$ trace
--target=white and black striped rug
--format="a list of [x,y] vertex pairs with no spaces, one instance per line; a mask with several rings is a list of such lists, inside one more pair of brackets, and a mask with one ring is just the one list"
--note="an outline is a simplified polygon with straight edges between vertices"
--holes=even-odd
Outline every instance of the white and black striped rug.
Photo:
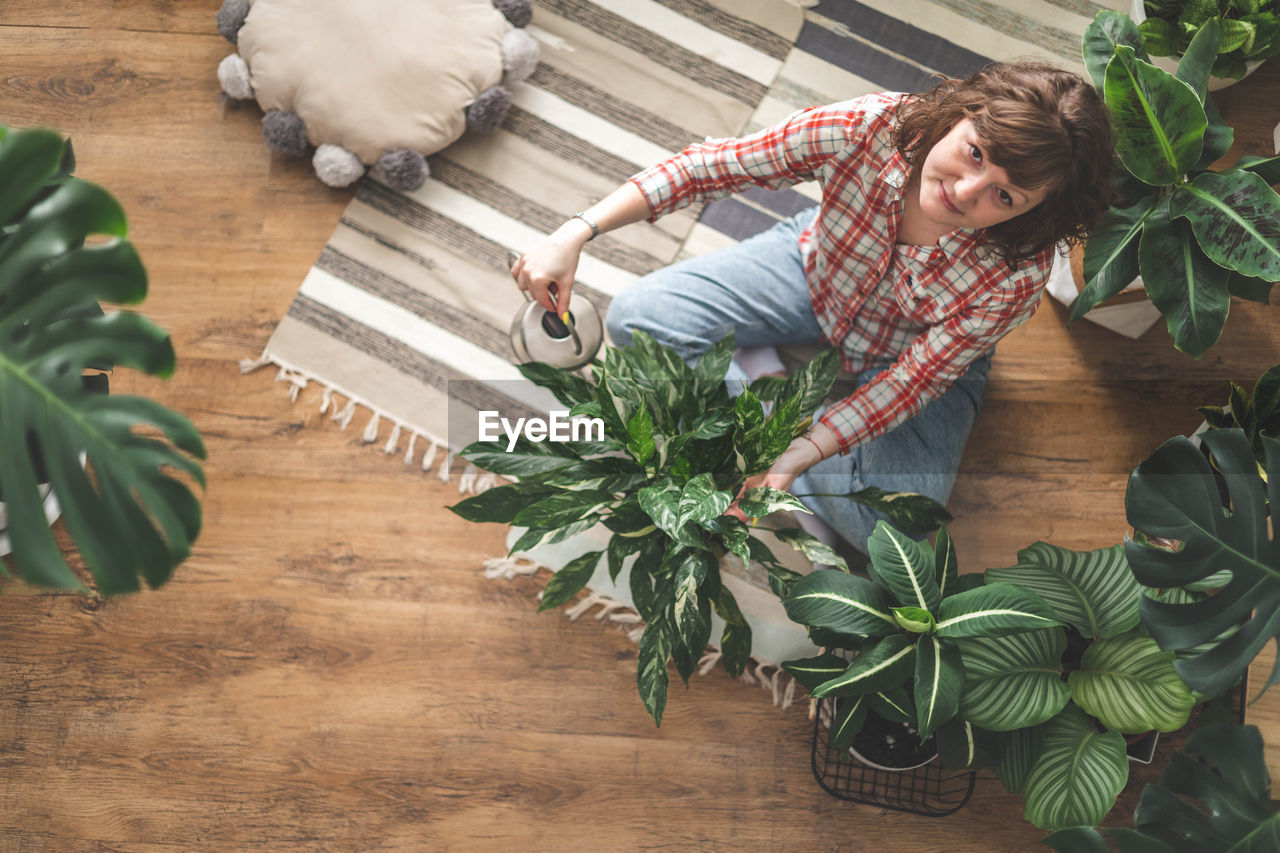
[[[784,0],[537,0],[531,33],[541,42],[541,64],[528,81],[513,88],[512,108],[502,128],[489,136],[467,137],[430,159],[431,176],[422,190],[404,195],[366,178],[259,360],[244,369],[275,364],[297,393],[313,381],[321,387],[320,405],[345,427],[363,408],[366,439],[427,469],[439,461],[445,475],[451,454],[436,452],[451,443],[450,416],[487,408],[519,413],[547,401],[520,388],[507,335],[511,319],[523,303],[507,272],[506,253],[528,247],[574,212],[588,206],[635,172],[701,137],[734,135],[768,125],[800,107],[840,100],[877,90],[921,90],[936,73],[963,77],[993,58],[1036,57],[1079,69],[1079,37],[1100,6],[1088,0],[896,0],[868,5],[850,0],[826,0],[806,10]],[[817,200],[813,186],[780,192],[756,191],[615,232],[590,243],[579,269],[579,290],[603,311],[613,295],[642,275],[679,257],[700,253],[743,239]]]

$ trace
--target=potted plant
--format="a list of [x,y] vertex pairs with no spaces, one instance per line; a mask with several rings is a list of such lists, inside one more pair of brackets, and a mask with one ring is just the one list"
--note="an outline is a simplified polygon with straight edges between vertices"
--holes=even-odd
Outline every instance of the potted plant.
[[[1140,601],[1143,623],[1162,648],[1179,651],[1177,670],[1188,685],[1207,696],[1219,696],[1239,680],[1261,648],[1274,639],[1280,642],[1280,541],[1268,529],[1274,518],[1270,511],[1280,497],[1280,440],[1258,435],[1264,462],[1258,463],[1250,437],[1240,428],[1211,429],[1200,436],[1202,448],[1182,436],[1167,441],[1131,473],[1126,496],[1126,518],[1135,531],[1123,544],[1133,575],[1143,586],[1176,592],[1163,600],[1148,595]],[[1274,672],[1259,693],[1280,680],[1280,672]]]
[[1199,358],[1221,335],[1232,295],[1267,303],[1272,282],[1280,278],[1280,198],[1270,185],[1280,182],[1280,158],[1245,157],[1233,168],[1213,172],[1209,167],[1229,149],[1234,135],[1206,95],[1208,78],[1221,40],[1221,27],[1215,18],[1200,27],[1173,75],[1151,64],[1138,27],[1124,14],[1101,11],[1086,31],[1083,44],[1085,64],[1111,112],[1120,177],[1115,204],[1087,240],[1083,258],[1084,287],[1071,304],[1069,322],[1076,322],[1092,308],[1114,296],[1140,276],[1147,295],[1164,317],[1176,347]]
[[[931,760],[940,747],[927,741],[958,714],[966,676],[960,650],[969,639],[1009,637],[1061,624],[1045,602],[1029,591],[1008,583],[981,584],[981,576],[958,576],[955,548],[945,527],[940,528],[935,545],[912,539],[885,522],[878,523],[868,541],[870,579],[835,570],[818,570],[797,582],[784,602],[789,617],[810,629],[818,645],[852,652],[852,660],[831,650],[818,657],[783,663],[815,698],[840,697],[829,738],[835,747],[851,747],[859,758],[882,769],[910,769]],[[958,724],[941,737],[967,739],[965,728]]]
[[1280,8],[1274,0],[1228,0],[1216,2],[1195,2],[1191,0],[1132,0],[1131,17],[1138,25],[1148,52],[1153,56],[1153,63],[1172,73],[1176,67],[1176,58],[1186,53],[1193,39],[1208,21],[1217,18],[1222,28],[1222,40],[1212,67],[1209,91],[1216,91],[1231,85],[1254,71],[1263,61],[1280,53]]
[[1177,675],[1174,652],[1162,651],[1139,623],[1140,589],[1126,566],[1121,545],[1081,553],[1039,542],[1019,552],[1016,566],[986,571],[985,582],[1016,585],[1038,595],[1064,627],[1005,636],[965,639],[959,643],[965,678],[959,705],[959,716],[976,728],[976,738],[988,762],[1008,790],[1024,797],[1026,820],[1046,830],[1100,823],[1129,778],[1125,735],[1173,731],[1184,726],[1197,699]]
[[[47,520],[39,481],[46,479],[61,506],[67,529],[103,595],[139,589],[139,574],[152,588],[166,581],[200,532],[200,502],[175,472],[183,472],[203,487],[203,443],[188,420],[146,398],[96,393],[85,372],[121,365],[164,377],[173,371],[174,355],[168,336],[151,322],[129,311],[102,313],[97,303],[137,303],[146,295],[146,274],[126,234],[125,216],[119,204],[105,189],[70,175],[74,164],[69,145],[54,131],[0,129],[0,223],[0,408],[0,477],[14,566],[26,582],[79,590],[85,586],[65,562]],[[85,243],[94,235],[109,238],[104,242]]]
[[[658,725],[666,702],[670,658],[686,683],[711,637],[713,611],[725,623],[719,639],[724,668],[735,677],[742,673],[751,650],[751,630],[732,593],[721,580],[720,561],[727,553],[765,567],[773,592],[784,597],[800,576],[782,565],[747,524],[725,513],[749,476],[765,471],[808,424],[836,378],[837,356],[833,349],[820,354],[781,383],[759,381],[732,398],[724,382],[734,347],[732,335],[717,343],[691,366],[640,331],[631,347],[606,349],[603,359],[592,362],[590,378],[537,362],[520,365],[523,376],[552,392],[574,417],[600,418],[604,426],[604,440],[573,442],[535,442],[522,437],[507,449],[481,440],[465,448],[460,454],[486,471],[518,479],[457,503],[449,509],[470,521],[511,524],[528,529],[510,546],[512,553],[578,536],[603,525],[608,543],[584,552],[557,570],[542,595],[541,610],[563,605],[585,587],[602,562],[614,581],[626,570],[632,601],[646,625],[639,644],[638,687],[645,707]],[[949,517],[939,505],[923,496],[873,492],[849,497],[881,509],[905,525],[927,526]],[[758,487],[741,494],[736,503],[746,516],[755,521],[779,510],[809,511],[790,493]],[[771,532],[811,560],[841,567],[845,561],[831,548],[796,527]]]
[[1043,843],[1061,853],[1107,853],[1109,838],[1122,853],[1260,853],[1280,849],[1280,813],[1271,797],[1262,736],[1255,726],[1216,725],[1193,732],[1182,749],[1174,753],[1159,782],[1145,786],[1133,817],[1134,828],[1110,827],[1100,830],[1090,827],[1070,827],[1043,839]]

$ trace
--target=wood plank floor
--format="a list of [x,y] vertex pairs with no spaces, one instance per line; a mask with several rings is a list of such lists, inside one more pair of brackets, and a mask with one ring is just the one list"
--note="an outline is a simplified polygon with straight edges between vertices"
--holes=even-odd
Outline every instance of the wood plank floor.
[[[0,6],[0,123],[53,126],[73,137],[82,177],[104,184],[123,201],[153,285],[144,311],[173,334],[180,369],[169,383],[119,374],[112,387],[152,395],[193,418],[209,445],[205,528],[194,555],[164,589],[106,603],[9,587],[0,610],[0,851],[379,850],[948,850],[966,853],[1033,850],[1040,833],[1021,821],[1019,804],[984,776],[969,807],[942,821],[840,803],[817,788],[809,770],[809,724],[803,709],[776,710],[767,694],[714,673],[673,694],[660,731],[647,720],[634,690],[634,647],[618,627],[534,612],[535,580],[485,581],[481,562],[502,551],[503,529],[465,524],[442,508],[458,498],[454,487],[361,444],[358,426],[344,432],[317,414],[312,388],[295,405],[267,370],[241,377],[236,362],[258,355],[351,195],[319,184],[306,161],[287,162],[264,149],[257,108],[224,105],[214,73],[229,47],[214,31],[215,0],[73,0],[58,4],[11,0]],[[1280,358],[1276,309],[1236,303],[1222,343],[1199,362],[1175,352],[1160,327],[1133,343],[1087,325],[1065,330],[1063,309],[1050,303],[1004,342],[955,498],[955,539],[970,571],[1012,563],[1017,549],[1039,539],[1078,548],[1109,545],[1124,535],[1123,492],[1127,471],[1165,438],[1196,426],[1195,405],[1225,398],[1225,379],[1248,380]],[[1236,153],[1270,153],[1270,130],[1280,119],[1280,63],[1272,63],[1222,99],[1241,140]],[[1149,769],[1135,773],[1124,802],[1132,804]],[[1270,740],[1280,745],[1280,719],[1271,708]]]

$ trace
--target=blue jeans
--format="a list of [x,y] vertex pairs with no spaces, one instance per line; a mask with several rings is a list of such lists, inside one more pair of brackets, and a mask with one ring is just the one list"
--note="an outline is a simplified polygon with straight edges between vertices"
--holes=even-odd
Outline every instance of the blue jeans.
[[[821,343],[824,337],[811,305],[797,238],[817,213],[811,208],[735,246],[684,261],[649,274],[613,300],[606,319],[610,336],[617,345],[630,344],[633,330],[641,329],[691,361],[732,330],[739,347]],[[843,455],[832,456],[800,475],[791,491],[850,544],[865,552],[867,538],[882,515],[840,497],[804,497],[810,494],[846,494],[873,485],[886,490],[921,493],[945,504],[951,492],[965,444],[978,413],[991,361],[991,351],[975,361],[959,381],[906,422]],[[727,375],[731,390],[740,389],[747,375],[735,362]],[[877,367],[858,372],[855,384],[862,386],[882,371]]]

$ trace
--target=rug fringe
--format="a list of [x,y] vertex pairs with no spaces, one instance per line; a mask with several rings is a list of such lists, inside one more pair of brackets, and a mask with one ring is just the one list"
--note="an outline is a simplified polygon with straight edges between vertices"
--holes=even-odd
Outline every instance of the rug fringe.
[[[634,626],[627,633],[629,641],[638,644],[643,634],[644,625],[639,613],[626,603],[595,591],[589,591],[587,595],[564,611],[568,618],[575,621],[599,607],[594,619],[600,621],[607,620],[626,626]],[[751,657],[738,681],[750,685],[757,685],[769,691],[775,707],[785,710],[795,703],[797,681],[779,665],[761,662]],[[509,580],[519,576],[532,576],[543,570],[552,571],[523,552],[516,552],[506,556],[485,559],[482,572],[487,580],[503,579]],[[696,670],[699,675],[708,675],[722,659],[722,651],[709,647],[699,659]],[[540,600],[543,593],[540,589],[535,597]]]
[[[318,377],[280,360],[267,349],[257,358],[240,360],[239,369],[242,374],[247,374],[268,366],[278,367],[276,381],[289,383],[290,402],[297,403],[300,394],[313,382],[323,389],[318,399],[318,413],[337,423],[345,432],[361,409],[371,413],[361,438],[364,445],[378,442],[384,420],[393,425],[381,450],[388,455],[398,453],[403,434],[408,432],[409,438],[403,457],[404,464],[409,467],[419,461],[418,451],[419,439],[427,446],[420,456],[421,471],[431,473],[443,447],[445,454],[436,472],[441,482],[449,482],[455,454],[448,449],[447,443],[422,431],[342,388],[328,383]],[[493,486],[498,480],[497,476],[468,464],[459,481],[460,491],[464,494],[476,494]],[[345,397],[345,404],[340,405],[334,395]]]

